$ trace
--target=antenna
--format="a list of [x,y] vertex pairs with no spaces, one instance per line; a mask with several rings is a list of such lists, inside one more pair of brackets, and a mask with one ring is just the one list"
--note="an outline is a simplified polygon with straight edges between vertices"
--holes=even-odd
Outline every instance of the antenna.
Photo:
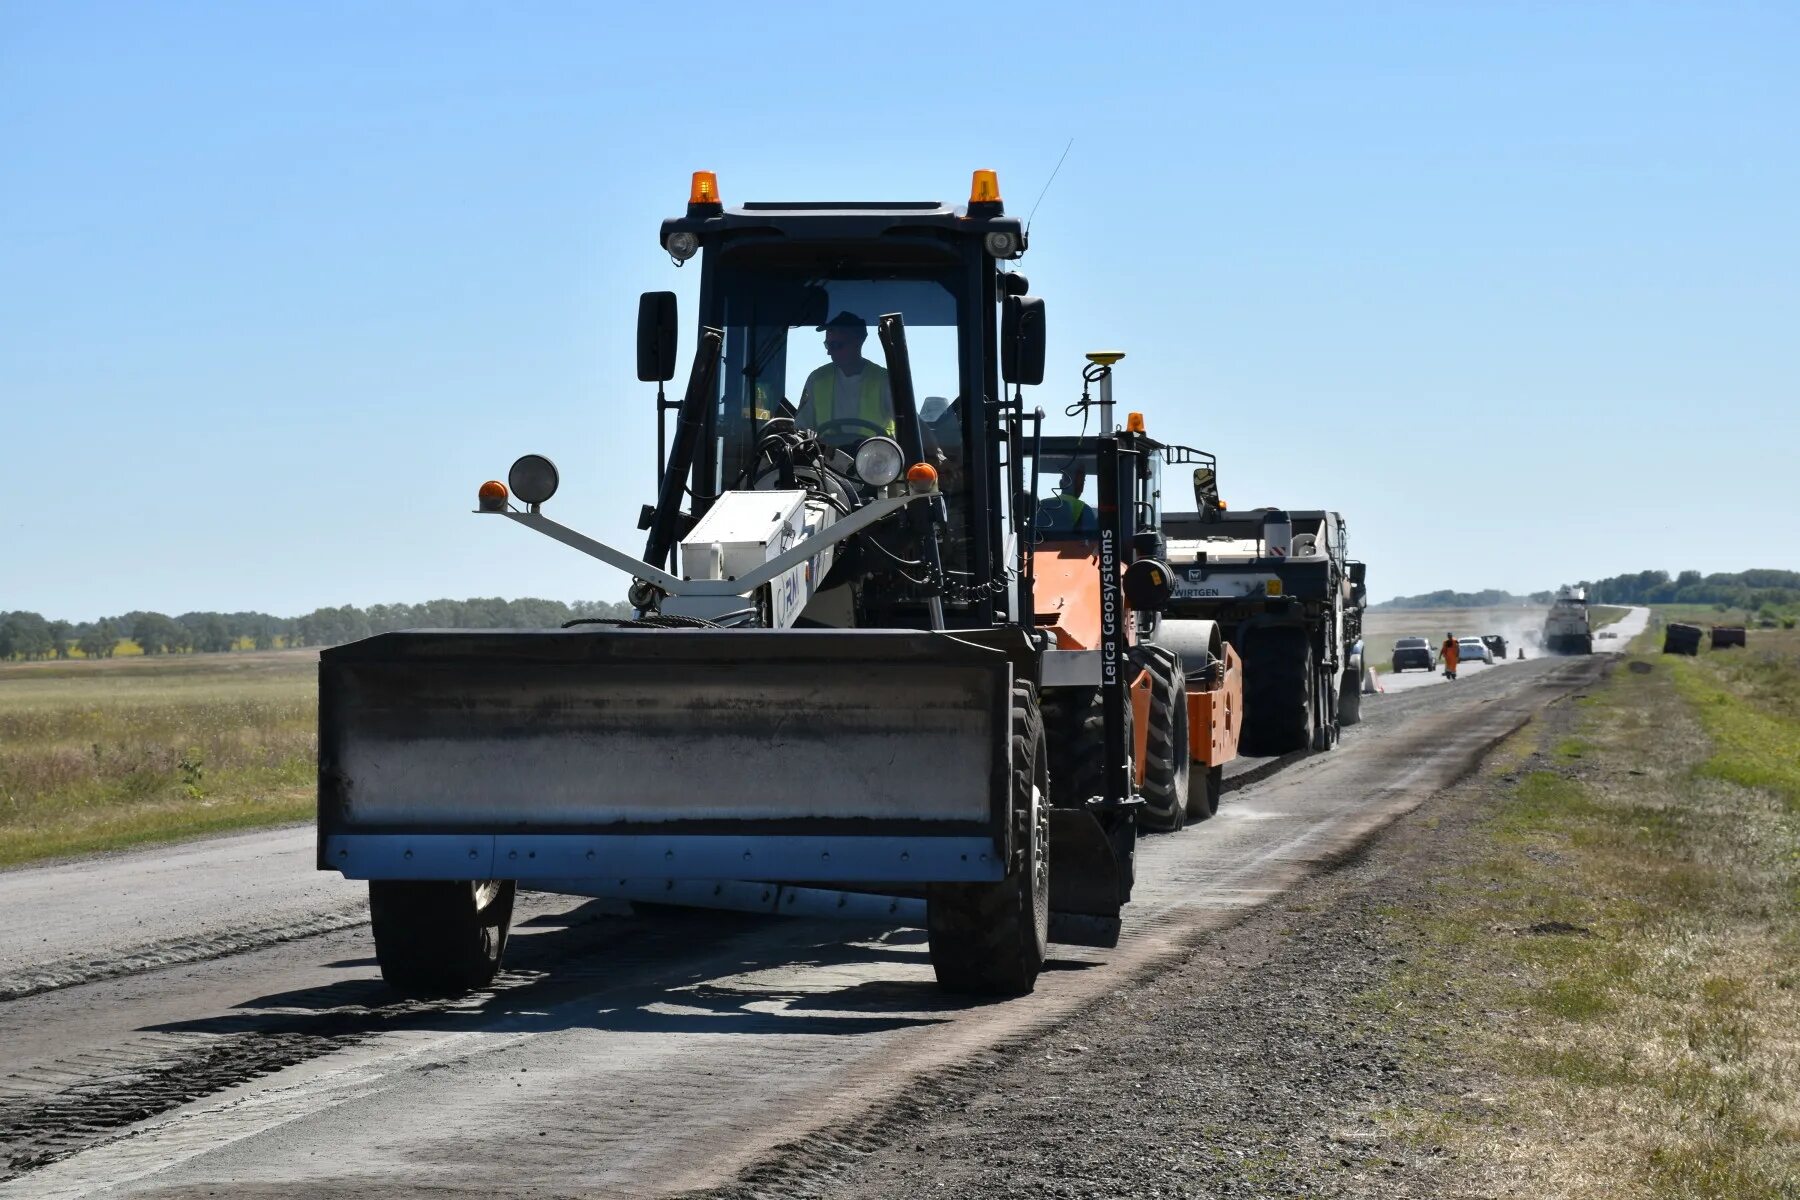
[[1071,137],[1050,176],[1028,215],[1025,225],[1025,232],[1028,237],[1032,219],[1054,180],[1072,148],[1074,138]]

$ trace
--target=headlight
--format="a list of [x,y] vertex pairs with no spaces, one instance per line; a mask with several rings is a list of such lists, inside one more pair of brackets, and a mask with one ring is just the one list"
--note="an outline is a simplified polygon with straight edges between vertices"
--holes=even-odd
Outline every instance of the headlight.
[[872,437],[862,442],[857,449],[853,459],[858,479],[874,487],[884,487],[899,478],[903,465],[903,456],[900,448],[895,440],[885,437]]
[[1009,259],[1019,256],[1019,241],[1016,235],[1009,232],[989,232],[985,237],[985,245],[988,253],[993,257],[999,259]]
[[508,480],[513,495],[528,504],[535,506],[544,503],[554,495],[559,483],[558,472],[551,460],[541,455],[530,454],[520,457],[511,467]]
[[679,231],[670,234],[665,243],[665,249],[677,262],[683,262],[692,257],[697,251],[699,242],[696,234],[688,231]]

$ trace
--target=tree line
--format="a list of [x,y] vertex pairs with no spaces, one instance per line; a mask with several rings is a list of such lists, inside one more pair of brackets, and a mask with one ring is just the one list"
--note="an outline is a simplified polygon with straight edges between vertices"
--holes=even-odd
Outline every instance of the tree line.
[[553,628],[578,618],[630,618],[633,610],[623,602],[579,601],[572,603],[540,599],[473,598],[465,600],[434,600],[419,604],[325,607],[300,616],[280,617],[258,612],[188,612],[177,616],[138,610],[85,623],[50,619],[31,611],[0,612],[0,661],[23,659],[111,658],[127,638],[146,655],[225,653],[241,647],[268,649],[332,646],[395,630],[426,628],[482,629]]
[[1549,604],[1554,594],[1550,591],[1537,592],[1522,596],[1498,589],[1487,589],[1475,592],[1460,592],[1446,589],[1413,596],[1397,597],[1372,607],[1384,609],[1438,609],[1516,606],[1526,604]]
[[1774,569],[1756,569],[1739,572],[1706,574],[1688,569],[1671,578],[1669,572],[1658,570],[1618,575],[1586,584],[1590,602],[1621,604],[1705,604],[1753,611],[1786,609],[1800,604],[1800,572]]
[[[1590,603],[1624,605],[1669,604],[1698,604],[1753,612],[1786,610],[1800,606],[1800,572],[1774,569],[1756,569],[1738,572],[1705,574],[1687,569],[1672,577],[1667,571],[1652,570],[1581,582]],[[1447,590],[1391,599],[1375,607],[1403,609],[1465,608],[1550,603],[1555,592],[1548,590],[1521,596],[1494,588],[1470,593]]]

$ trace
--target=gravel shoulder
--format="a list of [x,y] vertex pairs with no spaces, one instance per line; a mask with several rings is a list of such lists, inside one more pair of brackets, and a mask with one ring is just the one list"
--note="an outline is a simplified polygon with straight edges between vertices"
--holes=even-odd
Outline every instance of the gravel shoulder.
[[[721,1200],[785,1196],[826,1196],[865,1200],[924,1195],[959,1197],[1267,1196],[1432,1198],[1494,1194],[1477,1169],[1394,1117],[1466,1102],[1477,1105],[1495,1082],[1435,1051],[1442,1031],[1405,1021],[1380,1006],[1386,983],[1420,953],[1417,929],[1390,914],[1430,909],[1439,879],[1468,865],[1507,785],[1505,751],[1479,771],[1401,818],[1331,871],[1304,881],[1279,900],[1206,937],[1170,969],[1117,991],[1073,1020],[921,1083],[856,1130],[786,1145],[733,1186],[708,1194]],[[1521,737],[1560,737],[1575,709],[1562,702],[1547,709]]]

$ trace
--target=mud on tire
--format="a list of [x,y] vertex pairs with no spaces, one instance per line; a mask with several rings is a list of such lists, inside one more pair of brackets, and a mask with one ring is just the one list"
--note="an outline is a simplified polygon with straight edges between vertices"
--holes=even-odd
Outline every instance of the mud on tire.
[[1013,764],[1011,797],[1016,853],[1006,878],[993,883],[936,884],[927,891],[927,917],[930,957],[939,985],[948,991],[970,995],[1015,996],[1031,993],[1045,960],[1049,918],[1049,767],[1043,726],[1033,686],[1019,683],[1013,691],[1011,745]]
[[384,981],[394,990],[411,997],[455,996],[489,985],[499,971],[510,926],[516,885],[510,881],[370,881],[370,914],[378,961]]

